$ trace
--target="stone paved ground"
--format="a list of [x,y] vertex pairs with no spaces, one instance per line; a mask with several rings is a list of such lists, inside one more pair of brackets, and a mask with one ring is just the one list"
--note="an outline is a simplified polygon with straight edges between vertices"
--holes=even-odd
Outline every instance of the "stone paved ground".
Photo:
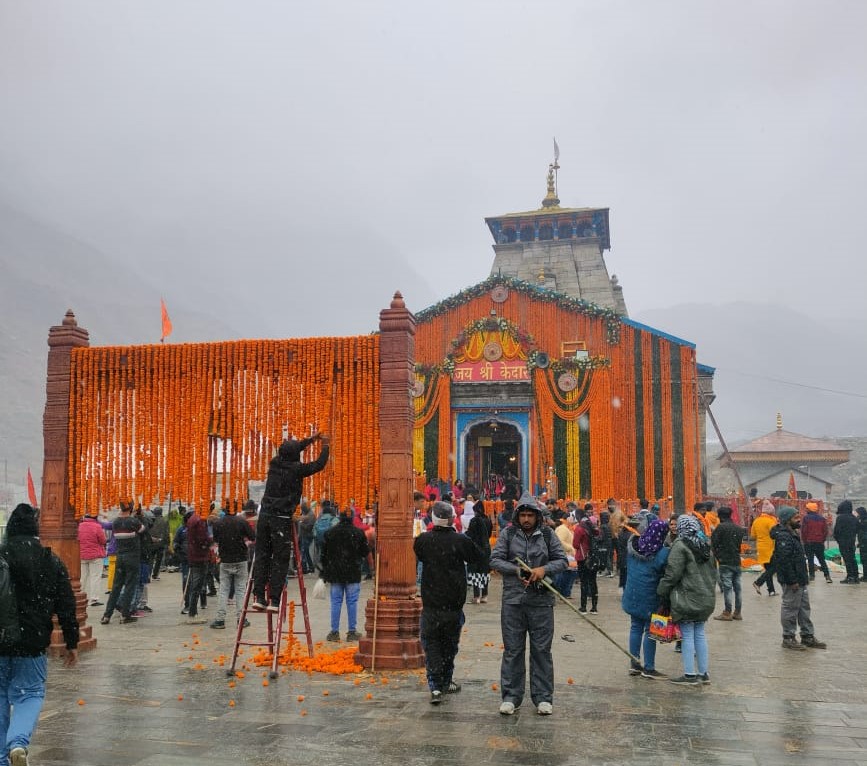
[[[263,687],[262,671],[256,667],[234,687],[212,659],[231,650],[232,633],[179,624],[179,575],[166,574],[150,588],[155,613],[133,625],[94,626],[100,645],[71,672],[52,661],[46,705],[30,752],[33,766],[166,766],[250,764],[452,766],[481,763],[562,766],[584,764],[719,764],[723,766],[832,763],[841,766],[867,765],[867,642],[864,637],[867,588],[820,584],[810,587],[818,636],[829,643],[829,650],[797,653],[780,649],[779,598],[758,597],[748,586],[743,623],[708,622],[713,685],[682,688],[663,682],[627,676],[627,659],[566,607],[558,605],[555,645],[556,686],[553,717],[538,717],[529,703],[513,718],[498,715],[499,694],[490,687],[499,680],[499,583],[495,580],[491,603],[467,607],[467,625],[455,674],[464,689],[437,708],[431,707],[418,671],[342,677],[289,673]],[[600,626],[625,642],[629,623],[620,610],[614,580],[602,579]],[[321,639],[328,630],[327,602],[310,600],[314,636]],[[657,668],[668,674],[680,673],[679,657],[668,647],[659,647]],[[561,639],[566,632],[576,637],[574,644]]]

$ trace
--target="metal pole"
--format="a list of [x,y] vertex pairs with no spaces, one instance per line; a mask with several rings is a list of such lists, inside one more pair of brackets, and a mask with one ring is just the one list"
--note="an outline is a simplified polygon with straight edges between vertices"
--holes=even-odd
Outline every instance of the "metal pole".
[[[713,414],[710,405],[702,391],[698,392],[704,402],[709,417],[723,449],[729,464],[734,473],[743,496],[747,505],[747,516],[752,516],[752,509],[749,497],[742,481],[738,470],[733,460],[721,431]],[[747,520],[747,527],[752,520],[748,518]]]

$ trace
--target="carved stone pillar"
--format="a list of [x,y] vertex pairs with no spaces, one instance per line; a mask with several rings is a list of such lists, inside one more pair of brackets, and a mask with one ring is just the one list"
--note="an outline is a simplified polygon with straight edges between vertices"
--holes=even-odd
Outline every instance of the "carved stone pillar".
[[419,668],[425,664],[419,637],[421,602],[416,596],[416,560],[412,549],[413,493],[412,437],[414,417],[410,394],[413,378],[415,319],[406,306],[400,293],[396,292],[389,308],[380,312],[380,408],[379,415],[381,446],[380,502],[377,521],[377,544],[379,560],[378,602],[372,598],[366,605],[365,637],[361,639],[356,661],[367,669]]
[[[76,600],[76,613],[80,627],[79,651],[86,651],[96,647],[96,639],[92,637],[92,627],[86,624],[87,596],[80,590],[80,560],[75,511],[69,504],[68,459],[68,433],[70,414],[70,391],[71,353],[73,348],[89,346],[89,333],[77,325],[73,312],[68,310],[61,325],[50,327],[48,339],[49,350],[47,365],[46,403],[43,420],[44,456],[40,518],[40,539],[63,560],[69,571]],[[61,631],[55,626],[48,652],[53,656],[63,655],[65,647]]]

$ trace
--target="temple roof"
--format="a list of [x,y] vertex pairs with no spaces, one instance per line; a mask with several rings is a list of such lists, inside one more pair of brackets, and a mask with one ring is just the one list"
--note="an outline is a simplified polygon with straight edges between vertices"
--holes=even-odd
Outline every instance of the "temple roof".
[[849,450],[832,442],[791,432],[780,428],[735,449],[731,449],[730,453],[734,459],[747,460],[774,457],[781,459],[787,459],[793,452],[803,456],[807,453],[815,453],[815,459],[847,461],[849,456]]

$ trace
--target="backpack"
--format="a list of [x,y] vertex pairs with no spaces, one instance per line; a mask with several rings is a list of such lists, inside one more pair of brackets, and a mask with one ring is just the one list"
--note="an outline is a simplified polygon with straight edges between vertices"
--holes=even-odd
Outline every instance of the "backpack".
[[324,542],[324,536],[332,527],[338,523],[338,518],[329,514],[325,514],[323,513],[316,521],[313,527],[315,542],[320,545]]
[[597,573],[607,568],[607,558],[608,548],[600,544],[600,541],[595,537],[591,535],[589,550],[585,562],[585,567],[592,572]]
[[0,641],[4,644],[14,644],[19,642],[23,636],[20,625],[17,601],[8,563],[4,557],[0,555]]

